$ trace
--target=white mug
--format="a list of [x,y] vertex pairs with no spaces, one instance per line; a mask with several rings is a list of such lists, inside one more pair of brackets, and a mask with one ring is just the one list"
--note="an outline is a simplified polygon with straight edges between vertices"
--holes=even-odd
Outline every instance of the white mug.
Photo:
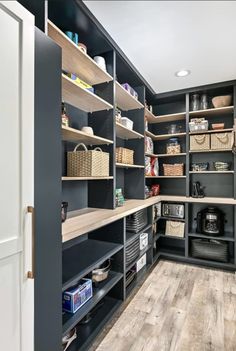
[[92,135],[94,135],[93,128],[87,126],[83,126],[85,127],[82,127],[81,131],[83,131],[85,133]]
[[100,56],[96,56],[93,58],[96,63],[104,70],[106,70],[106,63],[104,57]]

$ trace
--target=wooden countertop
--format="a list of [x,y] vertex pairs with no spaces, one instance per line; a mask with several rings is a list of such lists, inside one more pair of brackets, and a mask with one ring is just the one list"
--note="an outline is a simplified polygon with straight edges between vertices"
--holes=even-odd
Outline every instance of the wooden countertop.
[[127,200],[124,206],[117,208],[113,210],[105,209],[91,208],[87,208],[69,213],[68,218],[65,223],[62,224],[62,241],[65,242],[106,225],[129,215],[137,211],[162,201],[187,202],[196,203],[217,204],[221,204],[236,205],[236,200],[229,198],[218,198],[212,197],[198,198],[194,198],[182,196],[166,196],[162,195],[143,200]]

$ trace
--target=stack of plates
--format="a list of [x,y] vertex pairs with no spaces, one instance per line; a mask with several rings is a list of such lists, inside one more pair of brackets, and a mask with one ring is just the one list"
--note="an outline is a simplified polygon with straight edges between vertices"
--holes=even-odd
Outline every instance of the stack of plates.
[[230,169],[231,163],[227,162],[214,162],[214,166],[217,172],[218,171],[228,171]]
[[145,209],[138,211],[131,215],[127,216],[126,221],[126,229],[127,231],[137,233],[143,229],[147,224],[147,209]]

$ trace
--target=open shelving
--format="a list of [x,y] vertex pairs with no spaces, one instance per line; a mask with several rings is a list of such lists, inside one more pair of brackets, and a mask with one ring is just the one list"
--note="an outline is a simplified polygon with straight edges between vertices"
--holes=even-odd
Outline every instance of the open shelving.
[[106,82],[112,81],[113,79],[111,75],[107,72],[100,68],[94,60],[88,55],[78,48],[78,46],[71,40],[54,24],[48,19],[48,34],[62,49],[62,67],[66,72],[75,74],[76,75],[90,85],[94,85]]
[[98,177],[100,176],[86,177],[74,177],[64,176],[63,178],[62,176],[62,181],[72,181],[93,180],[109,180],[113,179],[113,176],[105,176],[107,177],[102,176]]
[[137,139],[141,139],[145,137],[141,134],[135,131],[128,128],[117,122],[116,123],[116,136],[119,138],[126,140]]
[[78,324],[85,315],[93,308],[94,308],[99,301],[106,296],[106,295],[118,282],[123,276],[123,274],[117,272],[111,271],[110,271],[107,279],[99,283],[97,287],[94,289],[92,298],[85,303],[78,311],[73,314],[67,312],[63,314],[63,336],[67,334],[74,326]]
[[122,249],[122,245],[109,242],[100,241],[96,240],[89,239],[82,242],[78,245],[75,245],[63,251],[63,273],[62,277],[63,285],[63,291],[77,283],[78,281],[92,271],[92,269],[96,267]]
[[189,112],[189,116],[192,117],[204,117],[217,116],[228,113],[233,113],[234,106],[228,106],[226,107],[212,108],[204,110],[190,111]]
[[176,137],[184,137],[186,136],[186,132],[170,134],[163,134],[157,135],[150,132],[147,132],[146,130],[146,135],[151,137],[154,141],[163,140],[165,140]]
[[234,242],[235,240],[233,236],[228,233],[224,234],[226,235],[220,236],[212,236],[196,233],[191,232],[187,234],[189,235],[187,236],[191,237],[207,239],[211,239],[218,240]]
[[155,116],[152,114],[147,115],[147,119],[150,124],[159,123],[173,122],[175,121],[184,120],[186,116],[186,112],[182,112],[178,113],[168,114],[165,115]]
[[225,152],[232,152],[232,149],[220,149],[212,150],[214,149],[211,149],[207,150],[189,150],[189,153],[210,153]]
[[193,132],[189,132],[189,135],[207,134],[218,133],[232,132],[233,130],[233,128],[228,128],[226,129],[219,129],[217,130],[215,129],[203,131]]
[[179,153],[177,154],[157,154],[157,157],[161,158],[172,157],[186,156],[186,153]]
[[129,164],[117,163],[116,162],[116,167],[119,168],[144,168],[144,166],[142,165]]
[[80,142],[85,144],[86,145],[106,145],[113,144],[113,141],[109,139],[103,138],[95,135],[91,135],[82,131],[69,127],[62,126],[62,140],[76,143]]
[[234,174],[234,171],[230,170],[226,171],[189,171],[190,174]]
[[181,176],[166,176],[162,175],[164,176],[145,176],[145,178],[154,178],[152,179],[158,178],[156,179],[161,178],[159,179],[164,178],[186,178],[186,176],[185,175]]
[[78,108],[86,112],[90,112],[90,113],[98,111],[113,109],[112,105],[93,93],[80,87],[75,81],[68,77],[64,74],[62,74],[62,99],[73,106]]
[[118,107],[125,111],[131,110],[144,108],[144,106],[141,102],[136,99],[130,94],[128,93],[126,89],[124,89],[120,83],[116,81],[116,103]]

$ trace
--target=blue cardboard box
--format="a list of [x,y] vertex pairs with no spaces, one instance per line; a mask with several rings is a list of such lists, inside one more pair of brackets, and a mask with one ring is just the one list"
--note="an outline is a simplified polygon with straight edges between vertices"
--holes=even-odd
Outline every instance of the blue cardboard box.
[[62,301],[63,306],[63,310],[67,312],[74,313],[81,307],[93,296],[92,287],[92,280],[90,279],[81,279],[78,285],[74,286],[63,292]]

